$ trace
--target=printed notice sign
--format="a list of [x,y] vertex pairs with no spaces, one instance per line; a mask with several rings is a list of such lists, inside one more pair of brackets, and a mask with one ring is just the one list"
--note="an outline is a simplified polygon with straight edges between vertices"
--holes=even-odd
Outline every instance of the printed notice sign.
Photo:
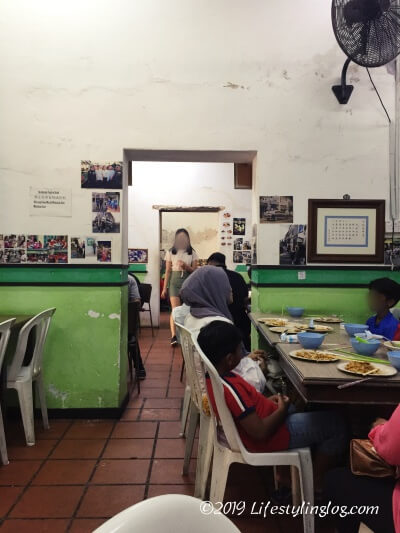
[[30,216],[63,217],[72,217],[71,206],[71,189],[64,189],[44,187],[30,187]]

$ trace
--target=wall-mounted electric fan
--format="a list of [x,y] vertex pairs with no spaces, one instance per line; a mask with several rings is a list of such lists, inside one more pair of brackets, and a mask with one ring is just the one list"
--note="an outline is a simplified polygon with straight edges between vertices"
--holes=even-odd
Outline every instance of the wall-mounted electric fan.
[[342,50],[348,57],[342,69],[341,84],[331,87],[340,104],[347,104],[353,90],[353,86],[346,83],[347,69],[351,60],[362,67],[378,67],[386,64],[393,60],[400,52],[400,7],[399,0],[332,0],[332,23],[335,36]]

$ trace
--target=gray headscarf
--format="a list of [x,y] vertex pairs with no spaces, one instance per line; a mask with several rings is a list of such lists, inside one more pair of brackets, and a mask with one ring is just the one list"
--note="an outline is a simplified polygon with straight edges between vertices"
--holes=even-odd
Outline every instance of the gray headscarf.
[[180,296],[183,302],[190,307],[190,313],[196,318],[201,318],[215,316],[223,316],[232,321],[232,317],[228,305],[231,292],[231,288],[228,277],[223,269],[215,266],[205,266],[196,270],[187,278],[183,284],[180,292]]

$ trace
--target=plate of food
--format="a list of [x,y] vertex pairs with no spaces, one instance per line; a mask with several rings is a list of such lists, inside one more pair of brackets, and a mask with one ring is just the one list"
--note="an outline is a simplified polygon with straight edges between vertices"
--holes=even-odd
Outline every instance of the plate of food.
[[397,374],[397,370],[393,367],[388,365],[377,363],[371,363],[367,361],[348,361],[346,362],[342,362],[337,365],[337,368],[343,372],[355,375],[364,376],[370,376],[385,377],[392,376]]
[[292,358],[318,363],[326,363],[338,361],[338,356],[332,353],[319,350],[310,350],[303,349],[294,351],[289,354]]
[[327,323],[340,323],[343,321],[339,318],[334,316],[319,316],[321,317],[316,317],[314,318],[314,322]]
[[314,332],[321,333],[325,333],[332,332],[333,330],[333,328],[329,326],[321,325],[314,325],[314,327],[310,328],[311,327],[307,326],[307,330]]
[[280,334],[284,333],[288,330],[287,326],[283,326],[279,327],[270,327],[270,331],[274,333]]
[[388,349],[392,351],[395,351],[400,350],[400,341],[388,341],[383,343],[383,345]]
[[258,321],[270,327],[279,327],[286,326],[288,322],[288,320],[287,319],[279,318],[260,318]]

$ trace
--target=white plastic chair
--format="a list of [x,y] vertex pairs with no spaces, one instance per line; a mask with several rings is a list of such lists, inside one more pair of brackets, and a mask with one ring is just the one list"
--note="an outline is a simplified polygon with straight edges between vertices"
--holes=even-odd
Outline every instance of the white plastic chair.
[[207,504],[198,499],[185,495],[169,494],[148,499],[126,509],[112,518],[96,529],[93,533],[131,533],[135,532],[152,533],[178,533],[176,532],[205,533],[215,532],[222,533],[240,533],[239,529],[224,515],[211,509]]
[[[241,463],[256,466],[283,466],[287,465],[298,469],[300,483],[301,499],[312,506],[314,501],[313,486],[313,468],[311,454],[308,448],[294,449],[280,452],[264,453],[251,453],[244,446],[239,435],[231,413],[226,405],[222,381],[215,368],[198,345],[197,340],[192,336],[193,343],[207,370],[211,380],[216,405],[225,439],[220,439],[216,427],[214,433],[214,450],[211,482],[210,501],[215,504],[223,501],[230,465],[234,463]],[[314,515],[303,513],[303,526],[306,533],[314,533]],[[213,421],[216,426],[218,422],[214,412]]]
[[[0,323],[0,374],[1,372],[2,366],[10,335],[12,326],[16,319],[14,318]],[[0,455],[3,465],[7,465],[9,463],[8,459],[6,443],[5,435],[4,430],[4,425],[1,408],[0,404]]]
[[[180,324],[176,324],[177,331],[179,335],[182,352],[184,358],[186,371],[186,376],[190,389],[190,404],[188,426],[186,438],[185,453],[183,468],[183,476],[188,474],[195,436],[197,428],[200,423],[198,452],[196,470],[195,488],[194,497],[204,498],[210,469],[213,450],[213,423],[211,417],[206,415],[203,410],[202,403],[203,391],[201,386],[198,371],[202,372],[201,361],[199,355],[195,352],[195,348],[193,344],[191,332]],[[196,369],[195,357],[197,356],[198,364]]]
[[[35,383],[36,391],[39,398],[43,421],[44,428],[49,429],[48,417],[46,403],[44,385],[42,375],[42,366],[43,350],[51,319],[56,309],[50,308],[37,315],[27,322],[20,330],[15,354],[7,372],[7,388],[12,388],[17,390],[27,446],[35,445],[34,418],[33,393],[33,382]],[[35,339],[32,357],[28,365],[24,365],[24,360],[29,334],[35,327]]]

